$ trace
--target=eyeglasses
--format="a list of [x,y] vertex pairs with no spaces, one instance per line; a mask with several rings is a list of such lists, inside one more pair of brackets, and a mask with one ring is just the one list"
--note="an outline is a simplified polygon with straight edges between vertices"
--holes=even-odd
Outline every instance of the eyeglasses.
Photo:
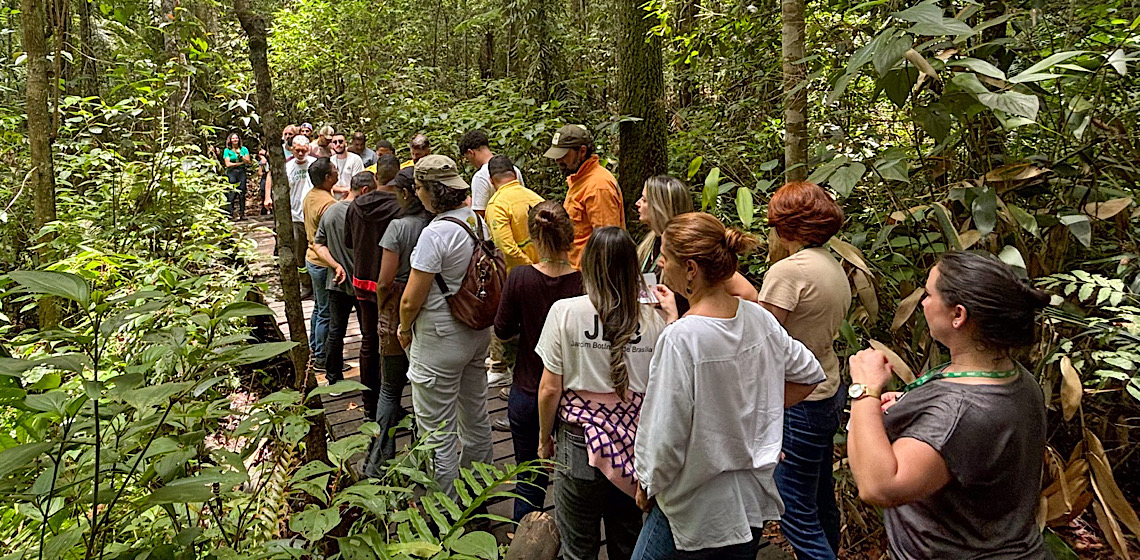
[[336,144],[343,144],[346,142],[343,140],[332,140],[331,143]]

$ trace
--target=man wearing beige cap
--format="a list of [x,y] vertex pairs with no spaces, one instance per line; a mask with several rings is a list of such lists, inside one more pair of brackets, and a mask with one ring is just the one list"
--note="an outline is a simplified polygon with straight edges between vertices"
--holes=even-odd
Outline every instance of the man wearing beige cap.
[[599,155],[595,154],[593,136],[583,125],[569,124],[557,130],[552,141],[552,147],[545,152],[545,157],[555,160],[561,171],[567,178],[569,188],[564,204],[574,227],[574,240],[569,256],[571,265],[578,269],[582,250],[594,229],[605,226],[625,227],[624,204],[622,194],[613,175],[600,165]]
[[490,463],[493,457],[490,421],[486,409],[487,382],[485,360],[491,335],[490,328],[476,330],[455,319],[445,297],[459,290],[467,271],[475,243],[467,228],[480,228],[484,240],[489,235],[481,220],[465,202],[469,194],[469,186],[458,174],[458,167],[452,159],[441,155],[425,155],[416,161],[414,170],[416,195],[426,208],[437,215],[423,229],[411,254],[409,277],[400,302],[400,322],[397,335],[409,358],[408,378],[412,386],[412,397],[416,420],[435,456],[435,479],[451,498],[459,498],[452,482],[458,477],[460,466],[469,467],[472,462]]

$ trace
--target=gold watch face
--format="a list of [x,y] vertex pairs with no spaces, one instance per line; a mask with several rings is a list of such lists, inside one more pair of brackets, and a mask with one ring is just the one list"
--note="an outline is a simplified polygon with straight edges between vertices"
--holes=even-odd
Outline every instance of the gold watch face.
[[848,392],[849,397],[854,399],[860,397],[865,393],[865,389],[863,385],[857,383],[850,385]]

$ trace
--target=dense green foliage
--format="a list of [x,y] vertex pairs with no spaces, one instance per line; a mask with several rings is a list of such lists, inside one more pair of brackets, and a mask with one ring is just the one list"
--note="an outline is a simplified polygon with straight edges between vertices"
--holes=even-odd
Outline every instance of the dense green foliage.
[[[268,312],[249,295],[264,290],[248,277],[249,247],[219,213],[224,183],[206,149],[232,128],[256,140],[261,130],[244,38],[228,4],[189,0],[165,15],[155,3],[128,1],[70,10],[54,58],[60,93],[52,99],[58,221],[32,231],[18,12],[7,8],[0,83],[0,272],[32,268],[32,248],[46,242],[55,258],[47,271],[8,274],[0,288],[0,540],[13,558],[195,556],[497,557],[490,535],[464,529],[476,508],[522,471],[481,470],[464,477],[459,505],[441,496],[422,472],[425,450],[411,452],[380,481],[351,483],[344,462],[367,442],[364,433],[330,444],[328,463],[302,463],[301,439],[311,418],[300,396],[260,369],[290,344],[254,340],[250,320]],[[877,1],[808,3],[807,52],[811,178],[834,191],[849,219],[832,247],[846,262],[858,300],[836,342],[845,354],[875,343],[898,354],[898,367],[918,371],[941,360],[917,308],[926,271],[947,248],[998,254],[1060,300],[1042,318],[1040,342],[1023,359],[1040,380],[1050,403],[1050,453],[1043,519],[1067,541],[1094,521],[1111,549],[1133,548],[1140,526],[1134,515],[1140,468],[1131,433],[1140,410],[1140,271],[1137,264],[1137,212],[1140,10],[1129,1],[992,3]],[[440,153],[458,156],[455,143],[466,129],[485,128],[495,151],[515,157],[531,187],[550,198],[562,197],[566,183],[541,152],[562,122],[587,123],[611,169],[617,162],[617,29],[612,3],[524,0],[259,2],[253,6],[271,20],[270,57],[279,109],[287,122],[309,121],[392,141],[406,157],[406,140],[426,131]],[[765,202],[784,177],[779,8],[771,2],[653,0],[645,6],[665,44],[670,170],[690,182],[701,207],[766,238]],[[874,557],[882,537],[876,514],[855,499],[839,452],[846,529],[844,544],[857,557]],[[65,319],[57,329],[35,329],[36,293],[61,300]],[[758,254],[744,264],[756,284],[768,265]]]

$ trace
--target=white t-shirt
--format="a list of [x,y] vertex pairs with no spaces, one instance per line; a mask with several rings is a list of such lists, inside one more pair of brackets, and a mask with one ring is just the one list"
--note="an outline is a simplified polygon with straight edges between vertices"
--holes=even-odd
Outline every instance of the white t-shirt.
[[[490,199],[496,190],[490,179],[488,168],[488,164],[484,164],[473,176],[471,182],[472,191],[471,206],[473,210],[485,210]],[[514,169],[519,183],[525,187],[525,183],[521,172],[517,166]]]
[[337,186],[346,189],[350,187],[351,180],[354,175],[364,170],[363,161],[359,155],[345,151],[347,158],[341,159],[336,153],[330,158],[338,171],[338,177]]
[[[551,307],[535,350],[547,370],[563,376],[563,389],[601,393],[609,393],[614,391],[610,375],[610,343],[603,339],[601,320],[587,295],[556,301]],[[626,348],[629,389],[641,393],[645,392],[649,375],[649,365],[659,336],[666,324],[652,307],[640,304],[641,315],[639,329]]]
[[801,343],[791,338],[772,315],[756,303],[741,301],[735,318],[725,319],[688,315],[669,325],[660,336],[650,369],[649,385],[642,408],[635,448],[635,467],[640,483],[657,502],[668,519],[678,550],[695,550],[740,544],[752,540],[751,527],[763,527],[765,521],[778,519],[784,510],[773,476],[782,446],[785,382],[812,384],[827,379],[813,354]]
[[286,172],[290,190],[290,205],[292,221],[296,223],[304,223],[303,201],[307,195],[313,188],[307,171],[314,158],[308,157],[301,164],[295,158],[286,162]]
[[[466,223],[474,231],[476,216],[470,207],[464,206],[437,215],[424,228],[411,255],[411,269],[441,275],[450,292],[454,293],[460,286],[465,276],[474,248],[474,242],[468,232],[457,224],[443,219],[447,217],[454,217]],[[434,279],[422,308],[426,310],[446,309],[448,304]],[[489,232],[482,221],[484,238],[489,238]]]

